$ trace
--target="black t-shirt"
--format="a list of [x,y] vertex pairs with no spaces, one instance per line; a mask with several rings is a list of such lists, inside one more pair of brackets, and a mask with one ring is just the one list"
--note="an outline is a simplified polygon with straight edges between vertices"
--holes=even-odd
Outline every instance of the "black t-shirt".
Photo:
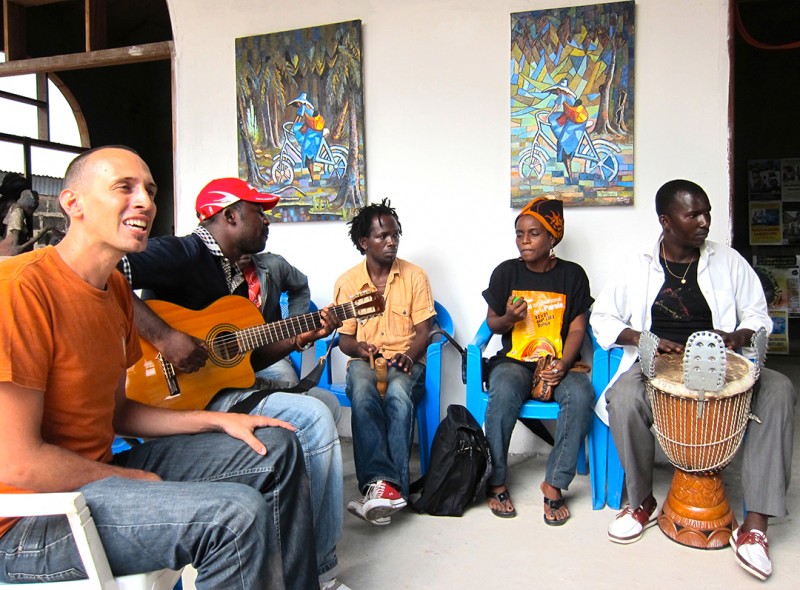
[[518,258],[503,262],[493,271],[488,288],[483,292],[483,296],[492,310],[499,315],[505,315],[507,298],[513,294],[524,298],[528,304],[528,317],[502,335],[502,349],[491,361],[508,360],[530,363],[547,352],[561,358],[569,326],[574,319],[588,310],[592,303],[588,278],[584,270],[576,263],[559,259],[552,269],[543,273],[534,272],[528,269],[524,261]]
[[[229,293],[227,282],[220,258],[213,255],[201,239],[195,233],[182,237],[166,236],[149,239],[147,248],[144,252],[128,254],[126,258],[130,265],[132,280],[132,288],[152,291],[155,298],[173,303],[192,310],[203,309]],[[235,294],[247,297],[247,286],[244,282],[237,287]]]
[[[696,260],[688,264],[669,262],[669,271],[665,268],[664,259],[660,256],[660,261],[665,273],[665,280],[653,304],[651,312],[652,320],[650,331],[659,337],[684,345],[691,334],[697,331],[713,329],[713,321],[710,308],[699,287],[697,279],[697,267]],[[684,284],[679,277],[684,277]]]

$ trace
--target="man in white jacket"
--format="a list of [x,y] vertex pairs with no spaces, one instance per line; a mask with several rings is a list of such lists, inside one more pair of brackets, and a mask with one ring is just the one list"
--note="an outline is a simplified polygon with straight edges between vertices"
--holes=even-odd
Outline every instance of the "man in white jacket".
[[[748,345],[754,332],[763,327],[770,333],[772,325],[762,287],[754,271],[738,253],[726,246],[707,240],[711,207],[705,191],[693,182],[674,179],[660,188],[656,196],[656,209],[663,232],[652,250],[637,253],[629,264],[620,265],[621,274],[607,283],[593,306],[590,322],[598,343],[605,349],[621,345],[625,352],[619,369],[607,391],[596,409],[601,416],[606,414],[626,475],[626,486],[630,504],[615,517],[608,529],[609,540],[622,544],[635,543],[656,520],[656,500],[652,493],[652,471],[655,448],[652,411],[645,391],[637,355],[640,333],[646,329],[659,336],[659,353],[682,352],[689,334],[699,330],[712,330],[720,335],[728,348],[735,349]],[[742,449],[742,484],[748,515],[730,539],[738,563],[757,578],[766,579],[772,571],[766,535],[768,516],[786,516],[786,492],[791,475],[794,411],[797,394],[791,382],[781,374],[763,367],[755,388],[751,410],[762,422],[750,422]]]

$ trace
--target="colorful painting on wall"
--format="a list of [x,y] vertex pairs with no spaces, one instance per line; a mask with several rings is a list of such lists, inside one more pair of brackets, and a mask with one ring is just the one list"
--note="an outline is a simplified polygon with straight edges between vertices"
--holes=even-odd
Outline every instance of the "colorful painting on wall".
[[281,202],[271,211],[274,221],[290,222],[351,219],[357,209],[366,204],[366,171],[364,141],[361,21],[356,21],[235,39],[239,152],[239,176],[256,188],[281,195]]
[[536,196],[554,196],[573,206],[602,205],[629,205],[633,204],[634,62],[634,1],[516,13],[511,15],[510,103],[511,107],[511,207],[521,207]]

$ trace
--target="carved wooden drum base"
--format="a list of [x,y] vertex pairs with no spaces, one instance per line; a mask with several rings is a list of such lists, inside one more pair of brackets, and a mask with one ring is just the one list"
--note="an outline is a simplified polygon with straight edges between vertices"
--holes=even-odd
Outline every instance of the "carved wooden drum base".
[[688,473],[676,468],[670,490],[658,519],[659,528],[672,540],[686,546],[702,549],[718,549],[727,547],[733,530],[738,526],[725,494],[722,478],[719,474],[709,475],[699,475]]

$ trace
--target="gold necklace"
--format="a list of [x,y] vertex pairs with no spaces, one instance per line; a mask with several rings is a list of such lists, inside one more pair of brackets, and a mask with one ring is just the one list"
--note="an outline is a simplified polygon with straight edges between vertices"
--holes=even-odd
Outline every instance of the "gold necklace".
[[679,276],[673,273],[669,268],[663,244],[663,240],[661,244],[662,257],[664,261],[664,266],[668,273],[676,279],[680,280],[681,284],[686,284],[686,277],[691,266],[694,262],[696,258],[692,258],[688,264],[687,267],[682,276]]

